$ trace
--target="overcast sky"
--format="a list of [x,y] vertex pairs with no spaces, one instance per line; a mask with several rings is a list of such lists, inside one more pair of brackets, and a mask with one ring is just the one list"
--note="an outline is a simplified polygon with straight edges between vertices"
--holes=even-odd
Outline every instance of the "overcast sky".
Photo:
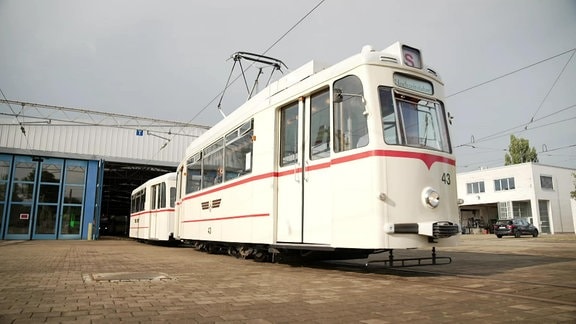
[[[515,135],[528,139],[538,152],[541,163],[576,168],[576,57],[572,57],[576,43],[576,0],[378,0],[362,1],[326,0],[265,54],[280,59],[292,70],[313,59],[332,64],[357,53],[368,43],[381,50],[397,40],[422,49],[425,63],[440,73],[446,85],[446,107],[454,117],[452,132],[459,172],[503,165],[511,128],[533,122],[526,127],[513,128]],[[264,53],[321,0],[271,1],[267,0],[223,1],[92,0],[0,0],[0,87],[8,99],[45,104],[212,125],[222,118],[216,109],[217,101],[210,103],[223,89],[231,67],[230,55],[238,51]],[[223,110],[229,113],[247,97],[238,83],[227,94],[222,103]],[[466,91],[461,91],[523,68],[521,71]],[[0,112],[9,111],[6,105],[0,105]]]

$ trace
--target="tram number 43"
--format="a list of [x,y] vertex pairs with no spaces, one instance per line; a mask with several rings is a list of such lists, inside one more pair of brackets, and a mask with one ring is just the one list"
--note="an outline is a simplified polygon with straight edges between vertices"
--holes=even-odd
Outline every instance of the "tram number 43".
[[451,184],[451,180],[450,173],[443,173],[442,176],[441,180],[444,184],[449,185]]

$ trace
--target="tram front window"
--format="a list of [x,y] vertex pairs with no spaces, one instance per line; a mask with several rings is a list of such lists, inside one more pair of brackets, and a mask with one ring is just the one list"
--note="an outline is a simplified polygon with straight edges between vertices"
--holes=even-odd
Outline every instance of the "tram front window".
[[447,129],[445,122],[443,108],[439,102],[415,97],[403,94],[393,92],[391,88],[385,87],[380,87],[379,90],[384,140],[388,144],[412,146],[442,151],[446,152],[450,152],[450,148]]

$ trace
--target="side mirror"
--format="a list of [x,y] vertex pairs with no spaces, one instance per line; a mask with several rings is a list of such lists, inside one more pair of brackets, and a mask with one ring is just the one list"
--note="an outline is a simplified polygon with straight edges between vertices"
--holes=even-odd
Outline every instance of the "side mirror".
[[447,113],[448,117],[448,121],[450,125],[452,125],[452,121],[454,118],[455,117],[451,115],[450,112]]
[[336,87],[333,91],[333,102],[336,103],[341,103],[344,101],[344,97],[356,97],[361,99],[363,105],[364,104],[365,106],[366,102],[364,96],[361,94],[346,93],[342,92],[342,89],[338,89]]
[[336,87],[333,91],[333,102],[336,103],[340,103],[344,100],[343,99],[342,89],[336,89]]

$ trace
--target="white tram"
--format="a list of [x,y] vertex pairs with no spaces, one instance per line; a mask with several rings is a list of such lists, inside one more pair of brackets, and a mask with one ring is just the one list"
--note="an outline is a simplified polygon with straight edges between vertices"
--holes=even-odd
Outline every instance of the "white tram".
[[360,53],[332,66],[322,67],[312,61],[268,86],[191,144],[177,170],[177,204],[174,234],[176,239],[191,242],[207,250],[226,250],[230,253],[259,258],[282,252],[308,253],[313,251],[356,252],[365,255],[375,251],[455,245],[460,232],[458,224],[455,161],[448,130],[448,119],[444,105],[444,86],[437,73],[425,66],[419,49],[396,43],[380,52],[367,45]]
[[173,240],[174,220],[176,192],[176,173],[172,172],[149,180],[134,190],[131,196],[131,210],[129,232],[129,237],[139,240],[148,241],[169,241]]

